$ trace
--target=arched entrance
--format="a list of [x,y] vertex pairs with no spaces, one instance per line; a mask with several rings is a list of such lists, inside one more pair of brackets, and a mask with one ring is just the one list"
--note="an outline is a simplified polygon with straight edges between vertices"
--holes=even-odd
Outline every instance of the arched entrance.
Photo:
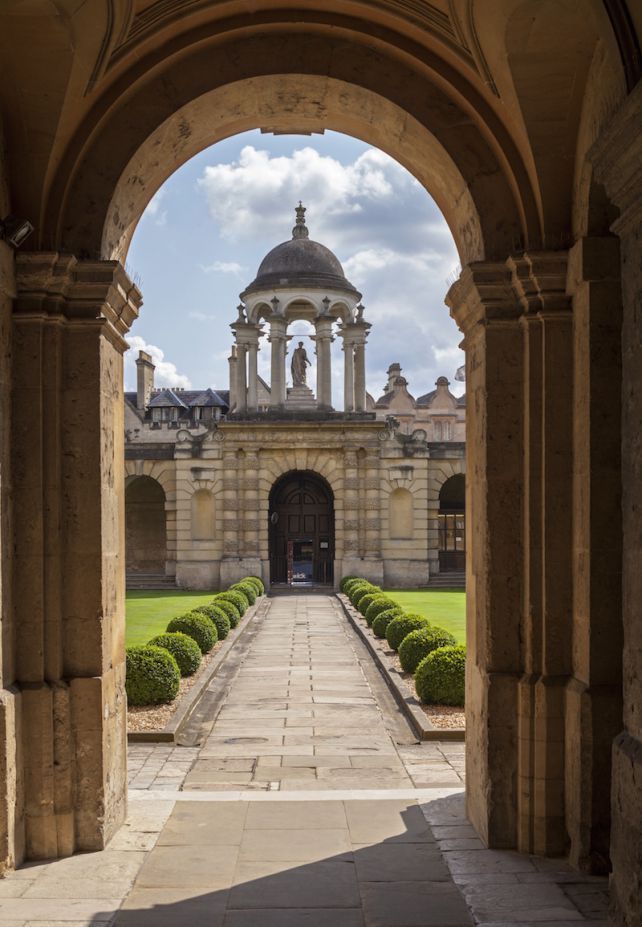
[[304,585],[333,583],[334,544],[334,498],[331,488],[321,476],[307,471],[292,471],[283,475],[273,486],[270,494],[269,511],[270,526],[269,531],[270,583],[275,584]]
[[466,534],[465,529],[465,478],[463,474],[456,474],[445,481],[440,490],[439,499],[438,529],[439,537],[439,569],[441,573],[458,571],[463,571],[465,567]]
[[126,485],[125,496],[126,542],[126,573],[140,574],[144,573],[164,576],[167,557],[167,539],[165,505],[165,494],[161,485],[151,477],[141,476],[135,478]]

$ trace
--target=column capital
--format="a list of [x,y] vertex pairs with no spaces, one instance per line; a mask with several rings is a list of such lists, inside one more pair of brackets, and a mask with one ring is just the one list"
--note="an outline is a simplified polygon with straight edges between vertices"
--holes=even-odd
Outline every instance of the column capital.
[[253,345],[258,345],[259,339],[263,333],[263,329],[258,325],[251,323],[238,321],[229,325],[235,335],[236,343],[240,346],[249,347]]
[[118,261],[79,260],[74,255],[55,252],[19,252],[16,256],[16,285],[17,295],[14,305],[14,316],[23,320],[44,319],[66,324],[96,323],[104,327],[107,336],[122,352],[128,347],[124,337],[137,317],[142,301],[142,294]]

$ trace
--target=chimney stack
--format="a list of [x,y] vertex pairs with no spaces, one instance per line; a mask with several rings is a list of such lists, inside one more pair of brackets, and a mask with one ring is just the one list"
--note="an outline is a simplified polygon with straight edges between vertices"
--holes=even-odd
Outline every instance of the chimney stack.
[[388,381],[385,390],[386,393],[391,393],[394,389],[395,381],[401,374],[401,367],[399,363],[395,362],[390,365],[387,372],[388,376]]
[[145,411],[149,403],[154,384],[154,375],[155,365],[153,364],[151,355],[141,350],[136,361],[137,371],[137,398],[136,402],[137,408],[141,411]]

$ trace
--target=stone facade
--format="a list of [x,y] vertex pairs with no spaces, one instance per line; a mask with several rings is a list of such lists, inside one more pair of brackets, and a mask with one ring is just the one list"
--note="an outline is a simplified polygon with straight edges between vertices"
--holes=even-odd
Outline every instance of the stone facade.
[[[330,485],[334,498],[334,583],[346,574],[359,574],[390,586],[421,586],[440,570],[438,521],[441,489],[450,477],[465,472],[465,444],[460,441],[427,441],[425,415],[421,427],[405,433],[392,415],[382,421],[372,413],[327,415],[292,413],[282,421],[277,413],[269,412],[239,419],[225,413],[217,420],[195,422],[189,418],[153,422],[150,410],[137,410],[134,393],[126,395],[125,405],[127,524],[141,517],[143,503],[134,494],[142,476],[153,482],[163,491],[166,546],[162,572],[184,588],[214,588],[251,573],[270,581],[269,494],[280,477],[294,470],[320,475]],[[161,571],[158,558],[156,567],[127,558],[133,580],[136,571]],[[208,531],[202,531],[200,506],[212,506]],[[132,542],[132,559],[136,546],[150,548],[143,531]],[[405,497],[408,514],[396,515]],[[158,518],[153,509],[147,509],[147,518]]]

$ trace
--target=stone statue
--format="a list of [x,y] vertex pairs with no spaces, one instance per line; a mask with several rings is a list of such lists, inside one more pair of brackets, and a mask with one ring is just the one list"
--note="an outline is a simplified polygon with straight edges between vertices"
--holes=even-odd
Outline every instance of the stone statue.
[[291,363],[291,371],[293,386],[305,386],[307,373],[306,367],[311,365],[302,341],[300,341],[298,346],[293,353]]

